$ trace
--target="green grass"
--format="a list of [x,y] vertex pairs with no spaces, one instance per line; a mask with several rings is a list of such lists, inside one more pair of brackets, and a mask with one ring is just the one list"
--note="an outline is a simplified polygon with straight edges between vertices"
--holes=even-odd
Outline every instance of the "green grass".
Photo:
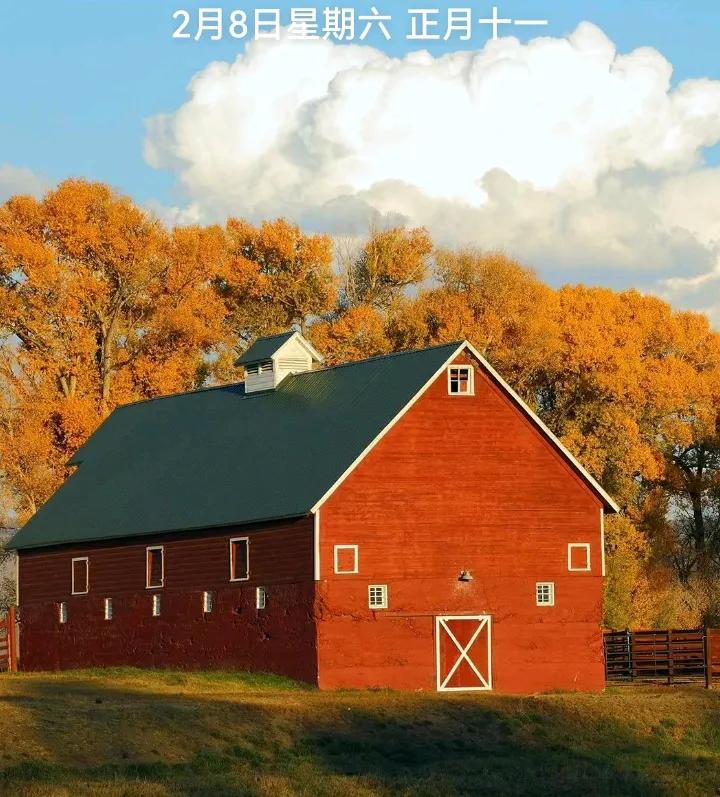
[[135,670],[125,668],[53,674],[0,675],[0,794],[34,797],[171,797],[238,797],[331,797],[505,795],[715,795],[720,787],[720,694],[697,687],[617,687],[601,695],[561,694],[519,697],[484,694],[454,696],[383,691],[322,693],[273,675]]

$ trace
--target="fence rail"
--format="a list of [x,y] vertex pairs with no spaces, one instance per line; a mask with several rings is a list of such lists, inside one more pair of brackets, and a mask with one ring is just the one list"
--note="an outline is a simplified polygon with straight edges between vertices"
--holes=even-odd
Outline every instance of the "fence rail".
[[607,682],[664,681],[668,683],[702,681],[710,687],[715,679],[720,683],[720,629],[706,629],[702,628],[643,631],[609,631],[604,634],[605,674]]
[[17,668],[16,615],[15,607],[11,607],[9,611],[5,617],[0,618],[0,671],[9,670],[14,672]]

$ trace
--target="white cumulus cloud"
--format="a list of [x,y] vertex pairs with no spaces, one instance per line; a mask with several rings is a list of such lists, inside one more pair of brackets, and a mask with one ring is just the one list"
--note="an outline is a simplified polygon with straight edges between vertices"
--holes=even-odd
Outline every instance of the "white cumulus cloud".
[[52,187],[51,181],[28,168],[18,167],[8,163],[0,163],[0,202],[4,202],[13,195],[26,194],[39,197]]
[[697,78],[672,87],[672,65],[656,50],[644,47],[623,55],[597,26],[585,22],[564,38],[539,37],[523,44],[513,37],[489,41],[481,50],[452,52],[436,57],[423,50],[397,59],[370,47],[306,41],[253,42],[233,63],[213,62],[192,79],[187,101],[173,113],[148,120],[145,155],[149,165],[176,171],[188,207],[172,211],[180,217],[219,219],[231,214],[256,219],[284,215],[316,229],[361,231],[373,212],[400,214],[409,223],[427,225],[438,241],[504,248],[544,271],[555,269],[580,280],[588,273],[619,280],[628,276],[689,303],[698,284],[711,283],[720,259],[719,171],[703,164],[703,151],[720,141],[720,81]]

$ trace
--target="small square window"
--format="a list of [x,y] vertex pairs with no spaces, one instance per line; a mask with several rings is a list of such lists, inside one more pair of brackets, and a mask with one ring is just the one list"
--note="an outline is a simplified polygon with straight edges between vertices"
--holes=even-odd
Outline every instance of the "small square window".
[[164,550],[162,546],[154,546],[146,548],[146,588],[162,588],[164,585]]
[[539,606],[554,606],[554,582],[540,582],[536,584],[536,604]]
[[590,544],[586,543],[570,543],[568,546],[568,570],[572,572],[587,572],[591,570],[590,557]]
[[161,596],[158,594],[154,594],[152,597],[152,617],[159,617],[161,614]]
[[61,602],[58,607],[59,611],[58,619],[60,624],[66,624],[68,621],[68,606],[67,602]]
[[368,588],[368,592],[369,608],[374,609],[386,609],[388,606],[388,590],[387,585],[370,585]]
[[257,587],[256,592],[256,608],[260,610],[266,608],[267,597],[266,593],[266,589],[263,587]]
[[87,594],[89,590],[89,565],[87,557],[72,558],[71,587],[71,591],[73,595]]
[[113,614],[113,603],[111,598],[104,598],[104,619],[108,621],[112,620]]
[[472,396],[474,393],[474,386],[473,382],[474,372],[472,366],[450,366],[448,369],[448,391],[450,395],[461,395]]
[[241,538],[233,538],[229,540],[230,550],[230,580],[233,581],[249,580],[249,541],[246,536]]
[[214,604],[213,597],[213,593],[206,590],[203,594],[203,613],[208,614],[212,613]]
[[357,574],[359,571],[358,545],[334,545],[334,570],[335,574]]

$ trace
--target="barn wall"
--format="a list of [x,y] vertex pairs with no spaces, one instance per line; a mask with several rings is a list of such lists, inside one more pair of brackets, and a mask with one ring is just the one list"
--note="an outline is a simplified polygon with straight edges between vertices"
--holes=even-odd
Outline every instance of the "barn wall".
[[[196,533],[175,533],[126,541],[82,546],[69,546],[20,552],[21,668],[25,670],[56,669],[84,666],[130,665],[159,667],[216,668],[224,667],[275,672],[311,682],[316,680],[315,647],[312,519],[306,518],[269,525],[229,528]],[[249,536],[250,580],[229,582],[229,538],[236,536]],[[163,544],[165,560],[165,587],[158,589],[145,589],[145,550],[147,545]],[[84,556],[89,558],[89,594],[71,595],[71,559]],[[267,609],[255,609],[255,587],[267,588]],[[214,611],[207,615],[202,612],[202,597],[205,590],[214,593]],[[162,616],[152,617],[152,594],[162,594]],[[58,603],[68,602],[68,624],[58,623]],[[104,620],[104,598],[113,598],[113,620]]]
[[[321,508],[321,533],[318,636],[319,680],[321,687],[378,686],[413,689],[435,689],[434,616],[448,614],[488,614],[492,616],[493,686],[500,691],[529,692],[555,688],[597,690],[603,687],[601,622],[602,602],[600,502],[543,437],[489,378],[476,369],[474,397],[449,396],[444,373],[376,446]],[[333,545],[359,544],[359,574],[334,575]],[[586,542],[591,546],[591,572],[567,572],[567,543]],[[367,586],[373,583],[389,584],[389,610],[368,610]],[[555,607],[535,606],[535,582],[555,581]],[[461,570],[470,570],[474,580],[465,584],[457,579]]]

